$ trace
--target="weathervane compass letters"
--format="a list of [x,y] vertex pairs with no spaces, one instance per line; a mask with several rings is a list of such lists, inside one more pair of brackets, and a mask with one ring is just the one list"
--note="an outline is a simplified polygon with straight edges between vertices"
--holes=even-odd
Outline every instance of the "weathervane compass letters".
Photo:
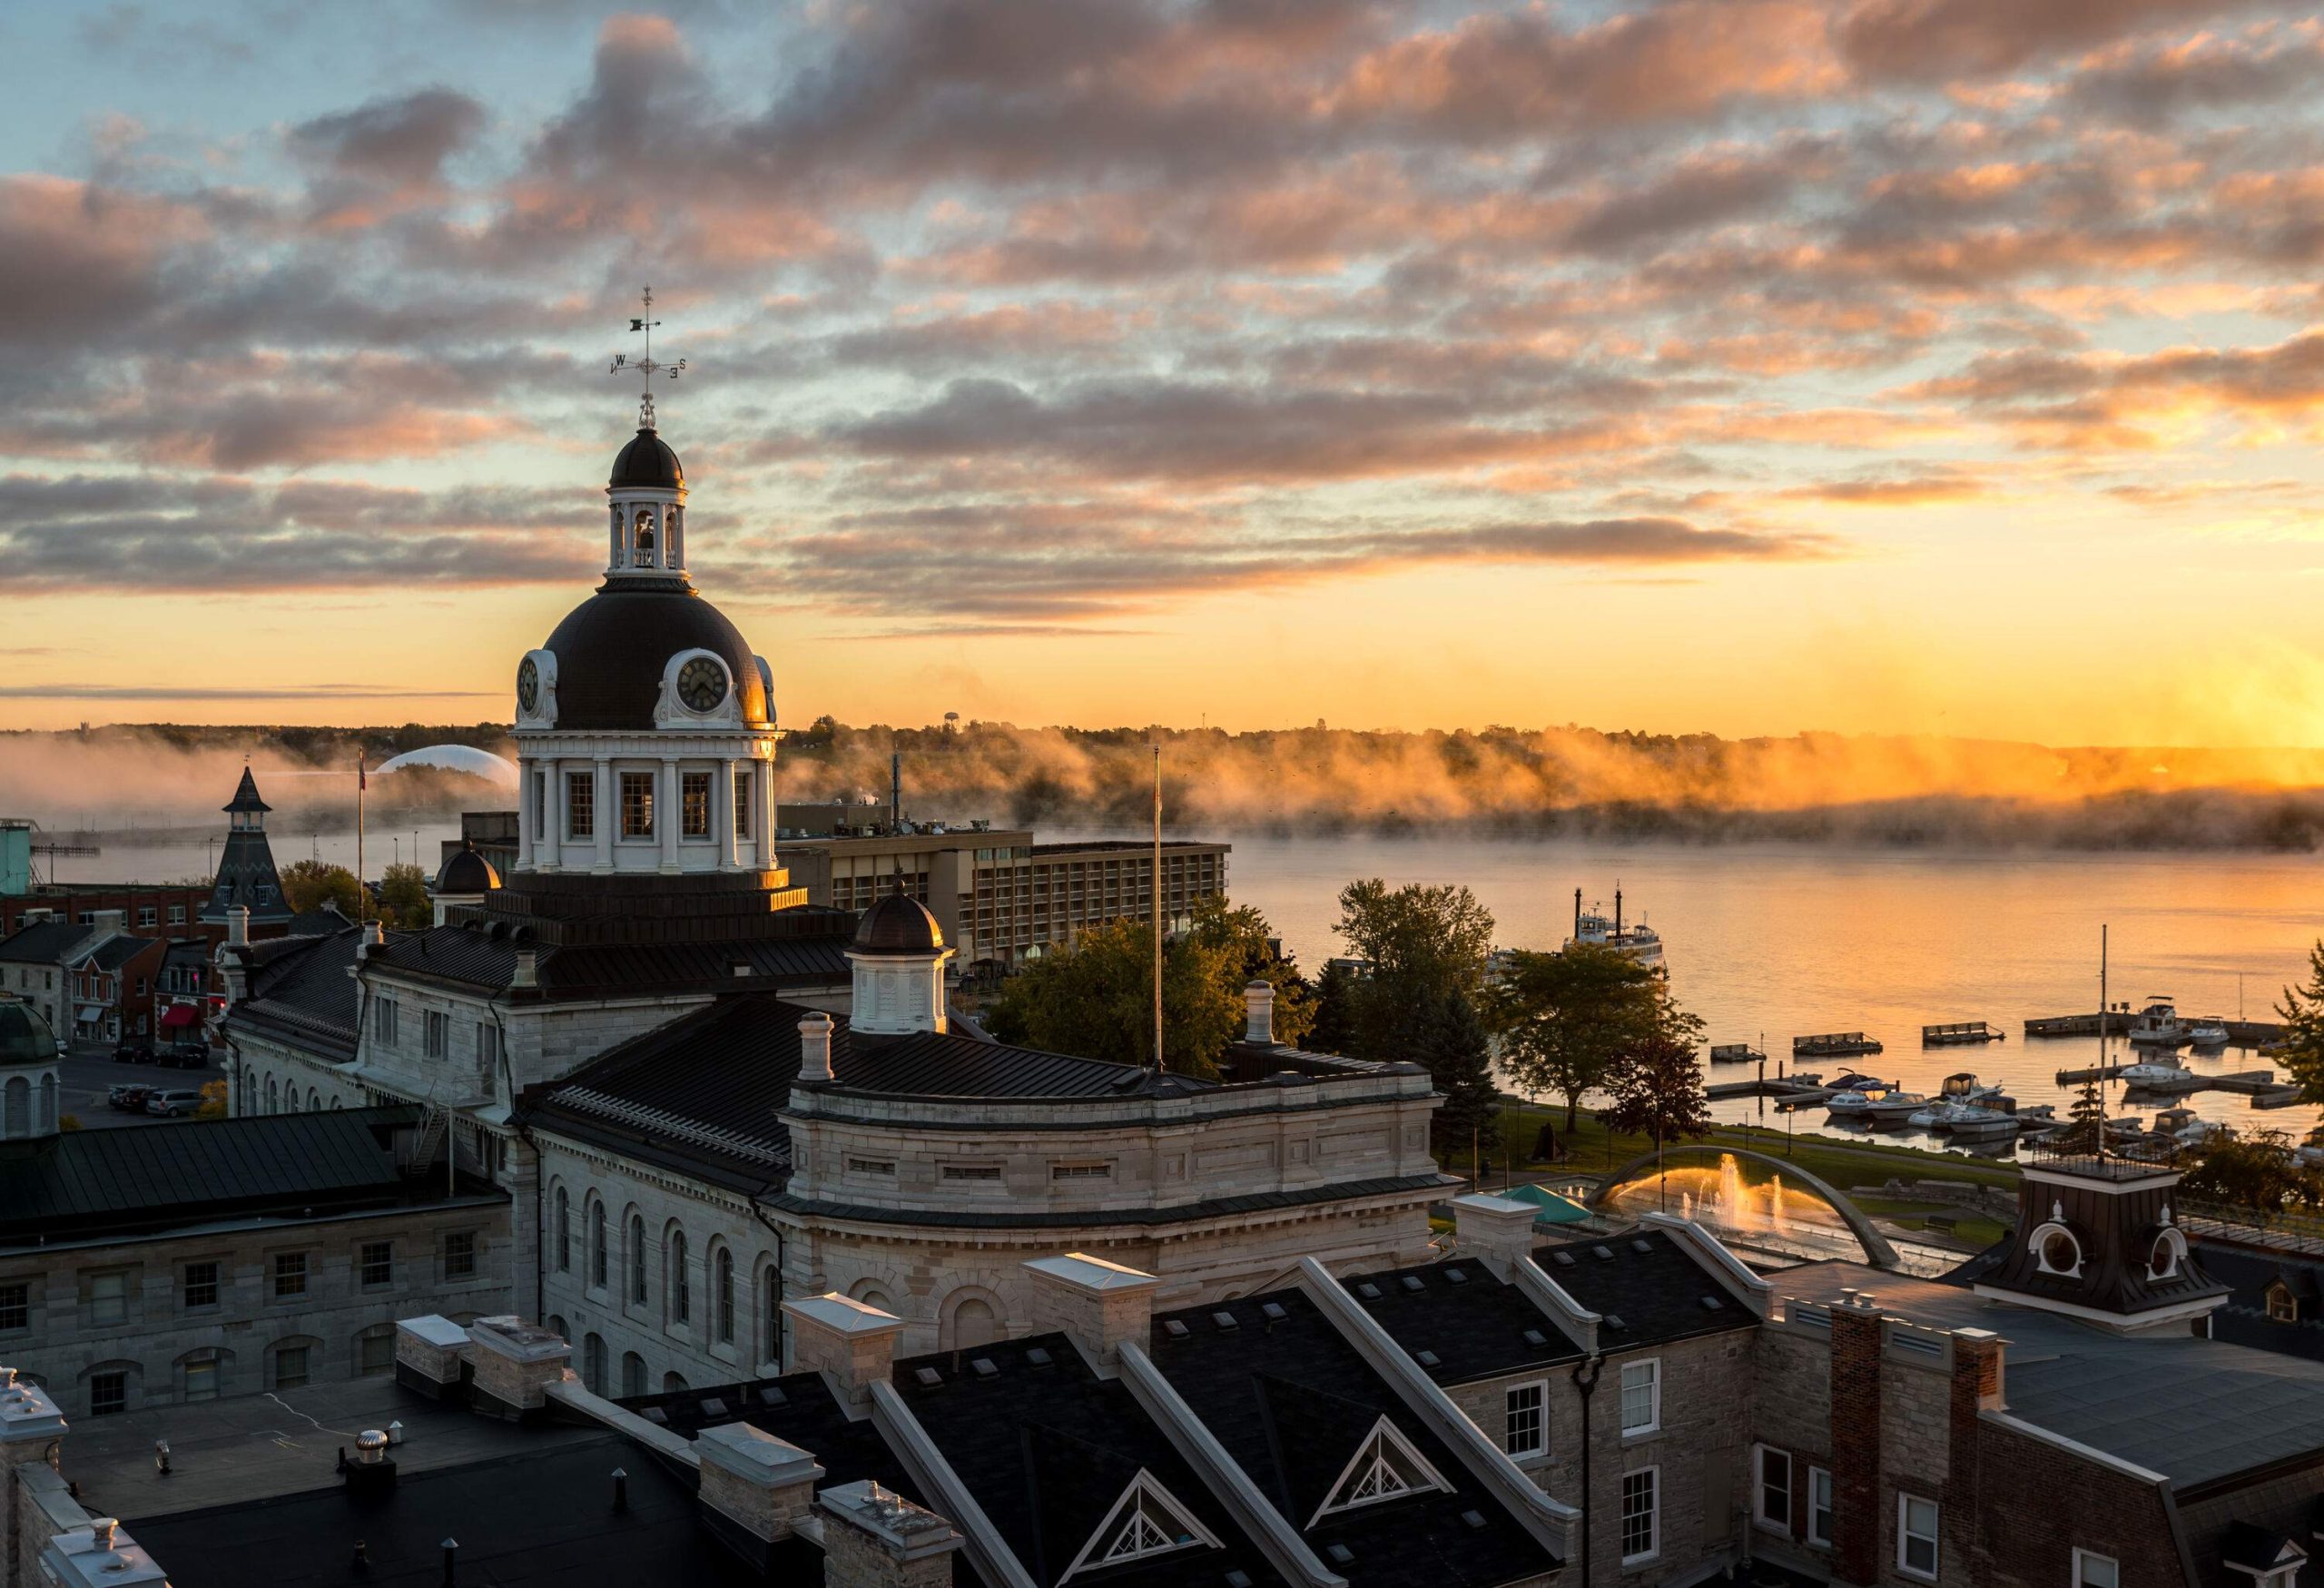
[[687,360],[682,358],[670,365],[655,360],[651,350],[652,330],[662,322],[651,317],[653,296],[650,284],[642,289],[643,315],[630,319],[629,330],[644,334],[644,355],[634,360],[623,353],[614,354],[609,373],[619,374],[628,370],[639,372],[642,380],[640,429],[650,429],[656,428],[651,381],[656,372],[662,373],[673,380],[687,369]]

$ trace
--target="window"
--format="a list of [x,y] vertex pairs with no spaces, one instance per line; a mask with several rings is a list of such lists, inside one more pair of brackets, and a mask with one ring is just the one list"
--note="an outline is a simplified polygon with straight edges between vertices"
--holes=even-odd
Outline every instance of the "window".
[[474,1278],[478,1270],[477,1237],[474,1231],[451,1231],[444,1237],[443,1267],[447,1280]]
[[442,1059],[447,1055],[448,1045],[448,1016],[440,1011],[429,1011],[424,1015],[424,1047],[425,1056],[431,1059]]
[[1812,1466],[1808,1469],[1808,1509],[1807,1522],[1807,1540],[1812,1544],[1827,1546],[1832,1543],[1833,1503],[1832,1475],[1827,1469]]
[[746,766],[736,770],[734,784],[734,833],[738,842],[748,842],[752,839],[750,779],[753,768]]
[[22,1330],[29,1327],[29,1286],[25,1283],[0,1284],[0,1333]]
[[140,907],[138,911],[138,925],[142,928],[150,928],[158,924],[158,909],[154,906],[148,905]]
[[1186,1549],[1220,1547],[1218,1539],[1147,1472],[1141,1468],[1059,1580],[1061,1583],[1083,1573]]
[[2119,1563],[2115,1558],[2075,1548],[2073,1552],[2073,1588],[2119,1588],[2120,1580]]
[[589,1207],[590,1228],[589,1282],[592,1287],[602,1287],[606,1284],[607,1259],[606,1218],[603,1204],[593,1201]]
[[206,1351],[188,1356],[182,1363],[183,1385],[182,1399],[188,1403],[212,1400],[219,1396],[221,1377],[219,1356],[214,1351]]
[[1763,1445],[1755,1446],[1755,1520],[1762,1526],[1782,1532],[1789,1531],[1791,1517],[1791,1459],[1787,1453]]
[[892,1177],[896,1171],[893,1160],[866,1159],[851,1156],[845,1159],[848,1172],[854,1173]]
[[768,1362],[780,1363],[782,1356],[782,1314],[783,1285],[780,1268],[770,1263],[764,1271],[763,1279],[764,1333],[763,1358]]
[[632,1351],[624,1353],[622,1366],[622,1395],[626,1397],[643,1396],[646,1392],[647,1370],[644,1358],[638,1353]]
[[375,1040],[384,1047],[394,1048],[398,1041],[398,1004],[394,998],[381,995],[375,1003]]
[[621,805],[621,835],[625,839],[645,839],[654,836],[655,774],[644,772],[625,772],[620,774]]
[[603,1396],[606,1388],[606,1346],[603,1337],[593,1332],[584,1337],[584,1383],[592,1394]]
[[278,1299],[303,1297],[308,1292],[308,1255],[303,1252],[276,1253],[273,1263],[273,1296]]
[[566,837],[571,840],[585,840],[594,837],[595,773],[575,773],[566,774]]
[[117,1327],[127,1322],[128,1272],[122,1270],[92,1275],[89,1283],[88,1301],[91,1324],[95,1327]]
[[393,1325],[382,1325],[365,1329],[358,1337],[358,1373],[359,1376],[381,1376],[393,1372],[395,1358],[395,1333]]
[[1311,1528],[1324,1516],[1429,1490],[1452,1492],[1449,1484],[1384,1415],[1375,1422],[1308,1524]]
[[940,1170],[941,1180],[956,1182],[998,1182],[1003,1178],[1001,1166],[944,1164]]
[[172,904],[168,908],[169,922],[172,925],[183,925],[186,921],[186,907],[182,904]]
[[684,772],[681,776],[682,836],[690,839],[708,839],[711,834],[711,773],[704,771]]
[[1934,1581],[1938,1575],[1939,1549],[1938,1535],[1939,1507],[1936,1503],[1906,1494],[1899,1494],[1896,1567],[1907,1574]]
[[92,1415],[113,1415],[124,1411],[126,1406],[127,1374],[121,1369],[93,1374],[90,1378],[90,1404]]
[[310,1347],[303,1345],[280,1346],[274,1354],[274,1388],[286,1389],[303,1386],[309,1382]]
[[1622,1563],[1627,1565],[1650,1559],[1659,1553],[1659,1468],[1649,1467],[1623,1474],[1620,1489],[1620,1532]]
[[2266,1309],[2268,1317],[2272,1321],[2284,1322],[2298,1322],[2299,1313],[2298,1303],[2286,1285],[2280,1281],[2270,1286],[2266,1295]]
[[732,1344],[734,1338],[735,1298],[734,1289],[734,1270],[731,1252],[722,1248],[717,1254],[715,1265],[715,1297],[717,1336],[720,1343]]
[[475,1041],[479,1072],[489,1082],[497,1066],[499,1059],[499,1033],[497,1025],[488,1021],[480,1021],[475,1024]]
[[633,1213],[628,1223],[625,1258],[629,1273],[630,1301],[643,1307],[649,1299],[645,1256],[645,1228],[642,1217]]
[[691,1314],[691,1287],[686,1258],[687,1247],[686,1238],[682,1231],[674,1231],[671,1237],[669,1258],[673,1287],[673,1319],[679,1324],[689,1324]]
[[183,1306],[189,1309],[212,1307],[220,1303],[220,1264],[214,1260],[188,1263],[183,1271]]
[[1106,1179],[1110,1178],[1111,1166],[1108,1163],[1073,1163],[1052,1165],[1052,1181],[1088,1179]]
[[1657,1431],[1659,1425],[1659,1359],[1623,1364],[1620,1379],[1621,1432],[1626,1437]]
[[562,1186],[556,1190],[556,1267],[560,1272],[569,1272],[571,1267],[571,1241],[569,1194]]
[[1536,1381],[1509,1387],[1505,1396],[1503,1447],[1512,1457],[1533,1456],[1547,1454],[1546,1381]]

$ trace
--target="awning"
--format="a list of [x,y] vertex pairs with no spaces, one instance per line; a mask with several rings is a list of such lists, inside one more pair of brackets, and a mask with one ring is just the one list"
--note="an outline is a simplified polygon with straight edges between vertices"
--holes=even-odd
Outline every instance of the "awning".
[[1534,1185],[1513,1187],[1501,1195],[1510,1199],[1531,1203],[1541,1209],[1535,1221],[1537,1227],[1586,1221],[1590,1216],[1587,1209],[1568,1198]]
[[160,1028],[166,1031],[198,1026],[202,1018],[198,1007],[189,1003],[177,1003],[164,1010],[160,1019]]
[[80,1006],[76,1012],[76,1020],[83,1023],[100,1023],[105,1019],[106,1011],[103,1006],[94,1003]]

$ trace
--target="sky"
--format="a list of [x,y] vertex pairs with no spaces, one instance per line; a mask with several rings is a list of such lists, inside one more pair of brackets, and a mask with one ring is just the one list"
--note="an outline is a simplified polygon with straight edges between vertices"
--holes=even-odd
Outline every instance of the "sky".
[[773,663],[783,721],[1283,725],[1934,733],[2084,744],[2324,745],[2318,432],[2324,417],[2324,29],[2309,6],[2174,0],[1620,0],[1502,6],[1298,0],[685,5],[649,13],[559,0],[204,1],[0,8],[0,53],[20,64],[0,123],[0,727],[121,721],[359,723],[506,719],[514,668],[602,568],[604,471],[635,422],[635,381],[608,370],[645,282],[682,377],[656,392],[663,432],[685,459],[692,572]]

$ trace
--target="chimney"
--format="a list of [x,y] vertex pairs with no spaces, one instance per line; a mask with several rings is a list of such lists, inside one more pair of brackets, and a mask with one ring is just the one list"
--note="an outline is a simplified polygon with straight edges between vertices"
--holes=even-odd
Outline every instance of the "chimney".
[[228,926],[227,945],[236,947],[245,946],[250,942],[249,927],[251,912],[246,904],[235,904],[228,912]]
[[1833,1568],[1837,1580],[1867,1584],[1879,1579],[1882,1532],[1882,1389],[1883,1324],[1873,1296],[1848,1289],[1829,1309],[1829,1431],[1834,1493]]
[[[1940,1523],[1942,1547],[1970,1571],[1970,1581],[1992,1581],[1994,1574],[1982,1531],[1971,1519],[1976,1514],[1984,1449],[1977,1421],[1981,1411],[2002,1411],[2005,1342],[1989,1330],[1976,1328],[1953,1330],[1947,1415],[1946,1468],[1943,1478]],[[1956,1507],[1964,1509],[1960,1517],[1952,1514]]]
[[121,909],[108,909],[92,912],[93,926],[97,937],[108,937],[121,933],[126,930],[127,912]]
[[1246,1027],[1245,1041],[1249,1044],[1272,1047],[1276,1044],[1272,1027],[1272,1020],[1275,994],[1272,984],[1262,979],[1254,979],[1246,985]]
[[861,1408],[870,1405],[872,1384],[889,1380],[902,1321],[892,1315],[833,1292],[784,1302],[783,1311],[792,1320],[794,1359],[800,1368],[822,1372],[837,1399]]
[[469,1330],[439,1315],[427,1315],[398,1322],[396,1335],[396,1377],[400,1386],[434,1399],[446,1399],[460,1386],[464,1369],[464,1353],[470,1342]]
[[943,1588],[953,1582],[952,1554],[963,1539],[944,1518],[906,1500],[869,1479],[828,1488],[816,1502],[823,1515],[823,1581],[827,1588]]
[[1116,1363],[1122,1344],[1133,1341],[1143,1349],[1150,1344],[1152,1297],[1159,1280],[1154,1276],[1081,1253],[1029,1260],[1022,1266],[1034,1281],[1032,1311],[1036,1332],[1064,1332],[1093,1363]]
[[1534,1225],[1541,1210],[1531,1203],[1482,1194],[1459,1196],[1452,1200],[1458,1251],[1464,1256],[1474,1256],[1504,1283],[1512,1279],[1518,1265],[1527,1260],[1534,1242]]
[[811,1454],[748,1424],[739,1422],[704,1428],[693,1442],[699,1459],[699,1496],[704,1521],[714,1535],[746,1562],[771,1570],[768,1547],[791,1537],[812,1507],[815,1484],[825,1474]]
[[818,1011],[801,1020],[797,1027],[802,1041],[802,1061],[799,1076],[801,1081],[828,1081],[833,1079],[831,1061],[832,1032],[835,1024],[830,1014]]
[[470,1407],[487,1415],[514,1421],[546,1406],[546,1388],[563,1380],[571,1354],[569,1344],[555,1333],[527,1324],[515,1315],[478,1318],[468,1327],[470,1345],[465,1357],[474,1369]]
[[384,946],[384,927],[381,922],[372,921],[362,923],[357,952],[358,962],[365,961],[377,950]]
[[538,987],[537,951],[529,947],[517,949],[511,981],[511,989],[532,989]]

